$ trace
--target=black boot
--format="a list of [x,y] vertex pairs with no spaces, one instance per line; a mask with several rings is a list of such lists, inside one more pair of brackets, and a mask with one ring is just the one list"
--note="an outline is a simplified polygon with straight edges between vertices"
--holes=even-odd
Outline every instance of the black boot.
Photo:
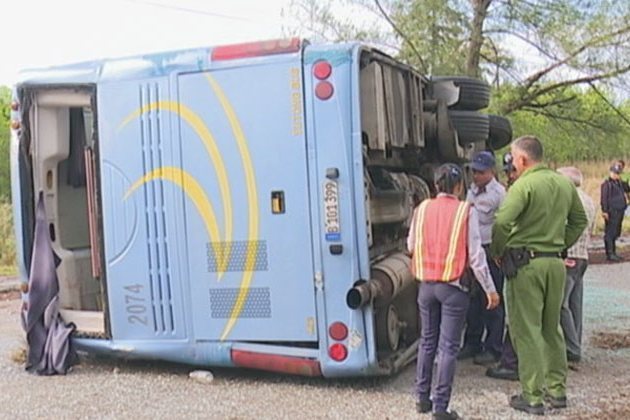
[[619,260],[615,258],[615,257],[613,253],[613,246],[614,242],[607,239],[605,239],[604,242],[605,246],[606,258],[609,261],[615,262]]

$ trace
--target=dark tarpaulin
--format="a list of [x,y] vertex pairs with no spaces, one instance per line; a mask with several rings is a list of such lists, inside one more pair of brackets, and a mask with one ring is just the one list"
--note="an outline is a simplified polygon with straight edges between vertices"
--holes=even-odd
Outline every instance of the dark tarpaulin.
[[77,360],[76,353],[72,347],[70,336],[75,329],[74,324],[65,324],[59,313],[59,287],[56,272],[56,268],[60,262],[58,256],[53,251],[50,239],[43,198],[43,193],[40,192],[36,209],[35,220],[35,229],[29,279],[28,303],[26,310],[22,310],[22,324],[27,336],[28,351],[26,365],[28,371],[42,375],[66,374],[68,370]]
[[68,160],[69,164],[67,175],[67,184],[73,186],[74,188],[85,187],[86,183],[86,176],[84,156],[84,149],[86,145],[86,138],[84,114],[83,108],[70,108],[69,112],[70,120],[70,143]]

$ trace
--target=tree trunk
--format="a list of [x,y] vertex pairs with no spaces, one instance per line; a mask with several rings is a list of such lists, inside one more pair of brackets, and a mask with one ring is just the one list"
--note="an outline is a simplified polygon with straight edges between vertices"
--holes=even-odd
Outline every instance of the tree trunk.
[[466,75],[473,77],[480,77],[481,72],[479,67],[481,51],[484,42],[483,33],[483,27],[488,8],[492,0],[470,0],[473,7],[474,16],[472,23],[469,47],[467,52]]

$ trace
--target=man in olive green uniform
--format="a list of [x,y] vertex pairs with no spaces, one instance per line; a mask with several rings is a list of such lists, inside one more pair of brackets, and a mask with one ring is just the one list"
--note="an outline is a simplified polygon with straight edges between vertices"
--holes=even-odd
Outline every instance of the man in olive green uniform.
[[518,178],[511,188],[496,215],[492,239],[491,252],[505,263],[512,257],[518,267],[517,273],[507,280],[505,290],[510,332],[518,358],[518,370],[523,394],[512,397],[510,404],[513,408],[533,414],[544,414],[543,400],[547,400],[553,408],[566,408],[566,385],[567,363],[565,342],[559,325],[565,282],[565,268],[560,255],[577,240],[587,224],[587,218],[575,187],[569,180],[542,164],[543,152],[542,143],[534,136],[524,136],[512,142],[511,151]]

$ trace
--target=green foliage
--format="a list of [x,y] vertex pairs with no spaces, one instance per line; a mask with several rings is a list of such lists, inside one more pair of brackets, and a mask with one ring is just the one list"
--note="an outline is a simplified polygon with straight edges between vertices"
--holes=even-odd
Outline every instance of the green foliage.
[[11,92],[7,87],[0,86],[0,201],[5,200],[9,200],[10,196],[10,186],[9,143],[10,138],[9,131],[10,108]]
[[[604,94],[608,102],[612,100],[612,94],[591,89],[584,91],[573,86],[540,99],[545,102],[555,101],[555,104],[540,107],[530,106],[511,113],[510,117],[515,137],[526,134],[534,134],[541,138],[545,145],[546,154],[549,160],[558,162],[592,160],[607,160],[627,155],[627,150],[630,150],[630,125],[616,113],[621,112],[626,118],[630,117],[630,100],[618,105],[616,110],[600,97],[600,93]],[[518,95],[518,86],[505,85],[495,92],[491,108],[498,109],[505,102]]]
[[[462,10],[452,3],[441,0],[428,0],[424,1],[398,1],[394,3],[392,17],[402,32],[409,35],[411,41],[417,50],[423,55],[423,59],[427,64],[427,72],[431,74],[461,74],[465,72],[465,62],[461,58],[466,56],[467,17]],[[419,68],[422,67],[417,56],[408,43],[402,43],[399,54],[399,58]]]
[[12,218],[12,211],[11,204],[8,202],[0,200],[0,268],[5,267],[9,267],[11,268],[15,267],[16,259],[16,252]]

